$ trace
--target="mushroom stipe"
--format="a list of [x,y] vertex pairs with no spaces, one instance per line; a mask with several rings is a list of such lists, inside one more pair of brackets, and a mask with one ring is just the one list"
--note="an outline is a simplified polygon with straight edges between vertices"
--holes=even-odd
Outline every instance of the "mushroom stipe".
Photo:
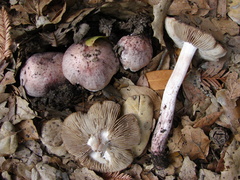
[[154,164],[156,168],[162,168],[166,164],[162,164],[163,161],[160,159],[166,159],[165,154],[165,148],[169,133],[171,129],[174,114],[176,99],[179,90],[184,79],[192,59],[196,51],[198,50],[203,59],[214,61],[216,61],[221,57],[222,57],[226,54],[226,50],[223,49],[221,45],[217,43],[213,37],[209,34],[203,32],[198,29],[182,23],[177,21],[175,18],[166,17],[165,22],[165,27],[168,34],[174,41],[177,46],[182,49],[174,69],[168,81],[164,92],[160,109],[160,115],[156,126],[154,132],[151,144],[151,151],[153,159]]

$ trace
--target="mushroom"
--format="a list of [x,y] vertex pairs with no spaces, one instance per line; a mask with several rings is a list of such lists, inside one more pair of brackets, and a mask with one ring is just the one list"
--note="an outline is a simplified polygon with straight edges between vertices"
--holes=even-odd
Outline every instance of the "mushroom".
[[152,58],[153,51],[151,41],[147,37],[140,35],[132,35],[128,36],[124,36],[119,40],[117,44],[118,52],[120,56],[120,61],[123,66],[125,70],[129,69],[133,72],[135,72],[148,65]]
[[73,84],[78,84],[82,86],[86,89],[92,91],[97,91],[103,89],[110,81],[113,75],[118,71],[119,67],[119,61],[114,52],[110,43],[106,39],[100,38],[94,41],[93,45],[88,46],[85,41],[81,41],[80,43],[71,45],[64,54],[62,66],[64,76]]
[[131,149],[135,146],[140,142],[140,130],[137,119],[134,115],[130,114],[124,115],[118,118],[120,111],[120,105],[112,101],[104,101],[101,103],[97,102],[91,106],[87,114],[85,114],[78,112],[73,113],[67,117],[64,121],[62,131],[62,136],[63,142],[67,150],[70,154],[74,155],[80,164],[90,169],[102,172],[110,172],[119,171],[126,168],[132,162],[134,157]]
[[35,97],[41,97],[43,96],[51,89],[58,86],[58,85],[63,84],[66,80],[62,72],[62,63],[63,53],[57,52],[46,52],[44,53],[38,53],[33,55],[29,58],[27,60],[25,66],[21,69],[20,76],[20,82],[22,86],[24,86],[25,89],[28,95]]
[[217,61],[219,58],[225,56],[226,52],[221,45],[217,43],[213,37],[209,34],[203,32],[198,29],[182,23],[178,21],[174,18],[167,17],[165,21],[165,26],[166,30],[169,35],[174,41],[178,47],[182,47],[182,49],[174,69],[167,83],[163,96],[160,111],[160,115],[153,135],[151,147],[151,151],[155,165],[156,167],[161,165],[159,159],[164,158],[164,153],[166,141],[171,128],[174,112],[176,99],[179,89],[183,81],[195,52],[197,49],[204,59],[208,60]]

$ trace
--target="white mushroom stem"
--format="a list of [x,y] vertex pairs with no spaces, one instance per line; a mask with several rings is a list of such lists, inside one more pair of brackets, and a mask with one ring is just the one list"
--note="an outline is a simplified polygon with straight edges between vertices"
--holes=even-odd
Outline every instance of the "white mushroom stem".
[[164,92],[161,105],[160,114],[153,136],[152,140],[151,149],[152,155],[157,159],[164,154],[165,147],[169,133],[171,129],[174,113],[176,100],[178,92],[184,79],[191,62],[192,59],[197,49],[197,48],[190,43],[186,42],[184,42],[182,49],[174,69],[168,81],[165,89]]

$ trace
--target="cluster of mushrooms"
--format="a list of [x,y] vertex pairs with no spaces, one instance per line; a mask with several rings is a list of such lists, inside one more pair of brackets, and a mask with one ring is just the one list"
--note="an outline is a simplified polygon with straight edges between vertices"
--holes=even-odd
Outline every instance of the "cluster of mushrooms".
[[[64,54],[59,52],[52,52],[40,53],[32,55],[26,62],[20,73],[20,80],[21,84],[25,89],[28,95],[35,97],[42,97],[52,88],[56,88],[67,80],[74,85],[78,84],[90,91],[98,91],[104,88],[110,81],[113,75],[117,73],[121,62],[123,68],[134,72],[138,71],[149,63],[152,57],[153,50],[150,40],[143,36],[137,35],[123,36],[117,44],[120,55],[116,55],[110,42],[104,38],[98,38],[92,45],[88,45],[84,40],[80,43],[71,45]],[[142,153],[148,142],[150,135],[150,131],[145,131],[138,117],[129,111],[127,114],[120,114],[121,109],[119,104],[111,101],[105,101],[101,103],[98,102],[91,106],[88,113],[76,112],[68,116],[64,121],[64,125],[62,131],[62,138],[65,146],[68,152],[76,157],[80,164],[94,170],[104,172],[110,172],[119,171],[126,168],[132,162],[134,158]],[[153,136],[151,144],[151,151],[154,163],[158,166],[159,160],[163,155],[167,138],[171,128],[177,94],[186,74],[192,59],[197,49],[200,56],[205,60],[216,61],[225,55],[226,51],[215,40],[212,36],[201,31],[194,27],[182,23],[171,17],[167,17],[165,21],[165,27],[168,34],[174,41],[177,47],[182,49],[172,74],[167,84],[164,92],[160,109],[160,115]],[[152,106],[149,100],[147,106]],[[135,147],[140,147],[137,152]]]
[[117,46],[120,54],[119,58],[116,54],[111,43],[106,38],[98,38],[92,43],[87,43],[87,41],[83,41],[79,43],[71,45],[64,54],[60,52],[52,52],[38,53],[31,56],[26,62],[25,66],[21,69],[20,78],[21,85],[24,87],[28,95],[35,97],[43,97],[50,89],[57,88],[58,85],[62,84],[68,80],[72,85],[78,84],[90,91],[98,91],[104,88],[110,81],[113,76],[119,69],[120,61],[125,69],[129,69],[134,72],[139,70],[148,64],[151,60],[153,52],[151,42],[148,38],[140,35],[132,35],[130,36],[124,36],[118,41]]

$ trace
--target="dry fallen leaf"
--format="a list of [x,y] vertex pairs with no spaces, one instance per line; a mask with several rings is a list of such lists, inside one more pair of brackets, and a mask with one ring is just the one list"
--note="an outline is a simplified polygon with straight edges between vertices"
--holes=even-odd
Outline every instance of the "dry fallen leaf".
[[181,154],[189,156],[189,157],[191,160],[200,159],[206,159],[207,154],[208,156],[209,148],[210,140],[209,140],[208,136],[205,135],[202,129],[198,128],[194,128],[188,125],[181,130],[183,135],[184,143],[181,150]]
[[103,180],[103,178],[99,177],[94,171],[87,169],[89,168],[83,167],[81,168],[79,168],[75,169],[73,173],[71,174],[70,179],[83,180]]
[[181,167],[179,175],[180,179],[186,179],[197,180],[198,178],[197,179],[196,168],[196,164],[192,161],[190,160],[188,156],[187,155],[184,159],[182,167]]
[[9,122],[7,121],[2,124],[0,131],[0,156],[4,156],[12,154],[15,152],[18,146],[18,143],[16,134],[14,126]]
[[168,145],[167,145],[170,151],[170,152],[174,153],[172,152],[180,152],[181,149],[183,144],[183,140],[181,131],[182,127],[183,126],[178,126],[178,127],[173,129],[173,135],[169,138],[168,143]]
[[55,154],[59,156],[62,156],[66,154],[67,152],[64,146],[63,147],[63,142],[61,136],[62,122],[60,118],[56,118],[49,120],[43,124],[42,130],[41,133],[41,140],[43,144],[47,147],[47,151],[48,151],[53,154]]
[[[12,95],[9,99],[9,109],[8,118],[7,116],[5,117],[9,119],[7,120],[11,120],[13,124],[16,124],[22,121],[23,120],[32,119],[36,117],[36,115],[34,111],[29,107],[29,103],[24,99],[19,96]],[[8,119],[3,119],[6,120]]]
[[199,180],[220,180],[220,175],[209,170],[205,169],[200,169],[199,174]]
[[229,91],[230,98],[233,99],[240,97],[240,78],[238,77],[238,73],[236,72],[231,72],[233,73],[229,73],[226,80],[226,86]]
[[223,109],[223,113],[220,117],[220,122],[223,124],[219,124],[227,128],[230,128],[234,135],[236,135],[239,133],[238,130],[239,126],[240,128],[240,124],[238,120],[240,117],[240,115],[238,107],[237,108],[235,100],[231,99],[230,100],[230,95],[228,90],[224,89],[217,91],[216,95],[217,101],[222,107]]
[[228,1],[229,8],[228,15],[233,21],[239,24],[240,24],[240,4],[239,0],[231,0],[233,1]]
[[160,44],[165,47],[166,46],[163,38],[164,20],[167,14],[167,12],[173,0],[163,0],[158,3],[159,4],[153,5],[153,11],[154,19],[152,23],[152,28],[154,33],[154,37],[156,37],[159,41]]
[[213,125],[211,124],[215,123],[216,120],[221,116],[223,112],[213,112],[213,113],[206,115],[206,116],[195,120],[193,127],[195,128],[199,127],[200,128],[204,128],[202,127]]
[[224,165],[225,167],[224,171],[221,172],[221,179],[233,179],[238,179],[240,175],[240,149],[239,142],[238,142],[235,140],[234,139],[227,149],[226,153],[225,154],[224,161],[225,161]]
[[138,120],[140,128],[141,134],[141,139],[139,144],[132,149],[132,150],[136,157],[141,155],[146,147],[149,141],[150,135],[152,131],[153,127],[153,108],[152,101],[149,96],[143,95],[139,95],[137,96],[133,96],[128,98],[124,103],[122,107],[122,110],[123,114],[134,114],[135,116]]
[[39,139],[39,136],[36,128],[33,122],[33,120],[23,120],[25,121],[21,121],[18,125],[17,123],[17,126],[19,130],[18,137],[20,141],[21,142],[31,140],[35,140]]
[[160,70],[156,71],[153,71],[146,73],[146,75],[150,88],[154,90],[164,90],[167,83],[171,75],[173,70]]
[[147,87],[144,87],[132,85],[128,85],[127,87],[124,87],[120,89],[120,92],[122,96],[122,98],[126,100],[127,98],[135,95],[139,95],[143,94],[149,96],[151,99],[153,103],[154,113],[154,118],[157,119],[159,115],[160,108],[159,108],[161,103],[161,99],[157,94],[156,92],[151,89]]

